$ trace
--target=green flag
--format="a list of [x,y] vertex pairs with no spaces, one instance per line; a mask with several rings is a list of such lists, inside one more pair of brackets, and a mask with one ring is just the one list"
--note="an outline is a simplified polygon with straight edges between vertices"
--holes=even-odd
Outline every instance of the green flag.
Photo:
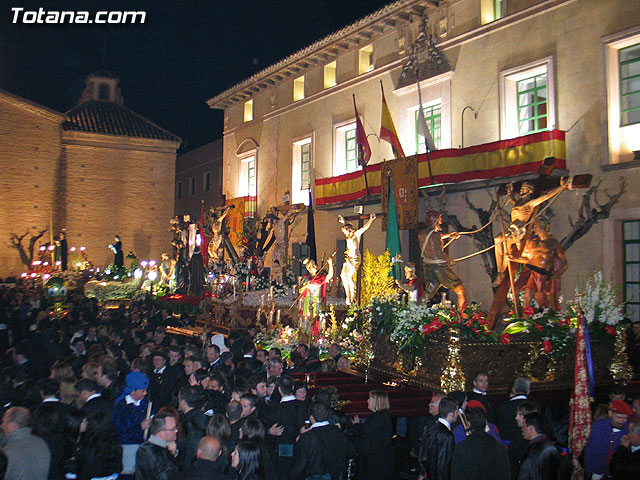
[[[391,176],[389,176],[389,194],[388,198],[387,219],[386,242],[386,248],[389,252],[392,260],[401,253],[401,247],[397,216],[395,202],[393,186]],[[397,268],[397,263],[393,263],[392,274],[395,279],[400,278],[400,276]]]

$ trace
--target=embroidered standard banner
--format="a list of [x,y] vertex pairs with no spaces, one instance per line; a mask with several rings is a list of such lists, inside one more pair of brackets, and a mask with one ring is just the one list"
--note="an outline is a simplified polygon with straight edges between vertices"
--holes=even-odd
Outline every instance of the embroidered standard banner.
[[227,225],[229,228],[229,238],[233,246],[237,249],[241,246],[244,227],[245,207],[245,197],[236,197],[227,201],[227,204],[233,204],[235,208],[230,209],[227,218]]
[[[535,172],[544,158],[556,157],[556,168],[566,169],[565,131],[553,130],[485,144],[458,149],[450,149],[434,151],[429,154],[434,183],[456,183],[465,181],[504,177],[526,173]],[[367,193],[363,170],[344,175],[316,180],[316,205],[324,205],[353,201],[365,197]],[[381,194],[381,163],[366,166],[369,194]],[[421,187],[431,185],[426,154],[419,154],[418,159],[418,185]]]
[[[381,197],[381,201],[383,212],[387,213],[389,191],[387,178],[391,175],[395,196],[395,202],[398,225],[398,229],[402,230],[409,229],[415,229],[418,225],[418,204],[419,200],[418,187],[418,166],[416,156],[410,156],[412,157],[400,158],[384,163],[381,169],[382,186]],[[386,215],[383,219],[383,230],[386,230]]]

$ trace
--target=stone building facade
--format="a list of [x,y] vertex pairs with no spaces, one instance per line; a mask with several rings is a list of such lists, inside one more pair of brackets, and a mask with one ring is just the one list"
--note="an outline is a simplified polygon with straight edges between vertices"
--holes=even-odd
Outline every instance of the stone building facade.
[[[173,215],[175,166],[176,152],[181,142],[179,138],[125,107],[118,86],[118,80],[105,72],[87,76],[86,87],[79,104],[64,115],[5,92],[0,92],[0,158],[3,174],[0,187],[4,193],[0,208],[0,276],[17,275],[25,271],[16,250],[10,247],[8,240],[12,232],[21,235],[28,230],[41,230],[52,225],[55,233],[65,228],[69,247],[85,246],[90,262],[103,267],[112,262],[113,255],[107,247],[117,233],[121,236],[125,252],[132,250],[142,259],[159,258],[161,253],[170,248],[171,237],[167,231],[168,221]],[[48,231],[36,247],[49,241]]]
[[175,207],[174,211],[176,216],[187,214],[196,219],[200,218],[202,201],[206,209],[222,206],[224,202],[222,195],[222,153],[223,143],[220,139],[178,156],[176,162],[175,185]]
[[[616,192],[620,176],[627,180],[627,189],[606,220],[597,223],[566,252],[571,266],[563,278],[563,293],[570,299],[576,286],[593,270],[600,269],[623,287],[622,299],[629,301],[628,313],[637,320],[640,267],[640,200],[639,196],[640,106],[640,4],[632,0],[467,0],[449,1],[399,0],[290,56],[210,99],[209,107],[224,110],[223,191],[227,198],[256,195],[258,215],[262,217],[270,206],[280,204],[284,192],[291,191],[293,201],[304,201],[309,185],[319,211],[316,216],[318,251],[332,252],[341,236],[336,216],[353,214],[353,206],[363,202],[361,190],[344,184],[360,177],[353,156],[355,129],[354,98],[371,145],[370,177],[377,163],[393,158],[389,143],[376,139],[381,127],[381,83],[406,156],[421,151],[423,140],[417,133],[418,94],[416,83],[403,80],[402,73],[419,38],[423,18],[428,17],[425,32],[448,61],[450,69],[420,78],[422,105],[432,135],[443,158],[460,156],[466,162],[482,161],[472,150],[489,152],[471,177],[450,176],[442,182],[447,184],[447,211],[456,214],[464,225],[478,224],[478,219],[465,203],[465,194],[474,205],[487,208],[496,184],[535,176],[532,165],[518,169],[522,162],[509,157],[508,145],[522,144],[525,151],[544,136],[556,147],[538,151],[537,163],[550,154],[559,158],[560,173],[591,173],[604,191]],[[478,257],[456,264],[457,273],[465,280],[470,300],[491,302],[490,280]],[[568,215],[575,221],[584,191],[565,193],[553,207],[552,233],[560,240],[571,230]],[[384,250],[385,236],[378,221],[364,237],[365,246],[378,254]],[[462,239],[450,246],[451,257],[459,257],[476,250],[471,241]],[[327,185],[338,185],[349,194],[326,202]],[[406,230],[402,234],[403,252],[416,251]],[[304,241],[304,225],[293,231],[293,241]],[[421,185],[430,196],[439,192],[428,184],[421,175]],[[364,212],[380,212],[380,200],[364,207]],[[494,172],[496,152],[507,152]],[[308,184],[304,185],[303,165],[310,171]],[[423,157],[419,158],[420,169],[427,168]],[[417,54],[416,63],[429,61]],[[518,138],[508,144],[494,143]]]

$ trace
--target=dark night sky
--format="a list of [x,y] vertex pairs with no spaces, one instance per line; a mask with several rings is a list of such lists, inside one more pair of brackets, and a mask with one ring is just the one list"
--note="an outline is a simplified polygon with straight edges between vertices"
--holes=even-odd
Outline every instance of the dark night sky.
[[[205,101],[282,58],[380,8],[388,0],[249,0],[169,1],[75,0],[41,1],[3,0],[0,9],[0,88],[62,112],[71,108],[81,95],[86,75],[102,68],[119,77],[125,105],[181,137],[184,143],[181,151],[188,151],[222,136],[222,112],[210,110]],[[23,7],[27,10],[85,10],[93,12],[100,10],[143,10],[147,12],[145,25],[56,25],[12,23],[12,7]]]

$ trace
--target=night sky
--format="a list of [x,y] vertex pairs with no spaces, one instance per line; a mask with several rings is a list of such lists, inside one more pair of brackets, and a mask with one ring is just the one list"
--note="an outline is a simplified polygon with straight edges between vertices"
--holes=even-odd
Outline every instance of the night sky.
[[[385,0],[263,0],[166,1],[78,0],[39,1],[3,0],[0,9],[0,88],[61,112],[73,107],[82,92],[86,75],[97,70],[105,70],[120,78],[120,85],[126,106],[181,137],[184,141],[181,153],[222,137],[222,112],[208,109],[206,100],[294,52],[376,10],[389,2]],[[22,7],[26,10],[86,10],[92,13],[99,10],[147,11],[145,25],[81,25],[13,24],[11,7]]]

